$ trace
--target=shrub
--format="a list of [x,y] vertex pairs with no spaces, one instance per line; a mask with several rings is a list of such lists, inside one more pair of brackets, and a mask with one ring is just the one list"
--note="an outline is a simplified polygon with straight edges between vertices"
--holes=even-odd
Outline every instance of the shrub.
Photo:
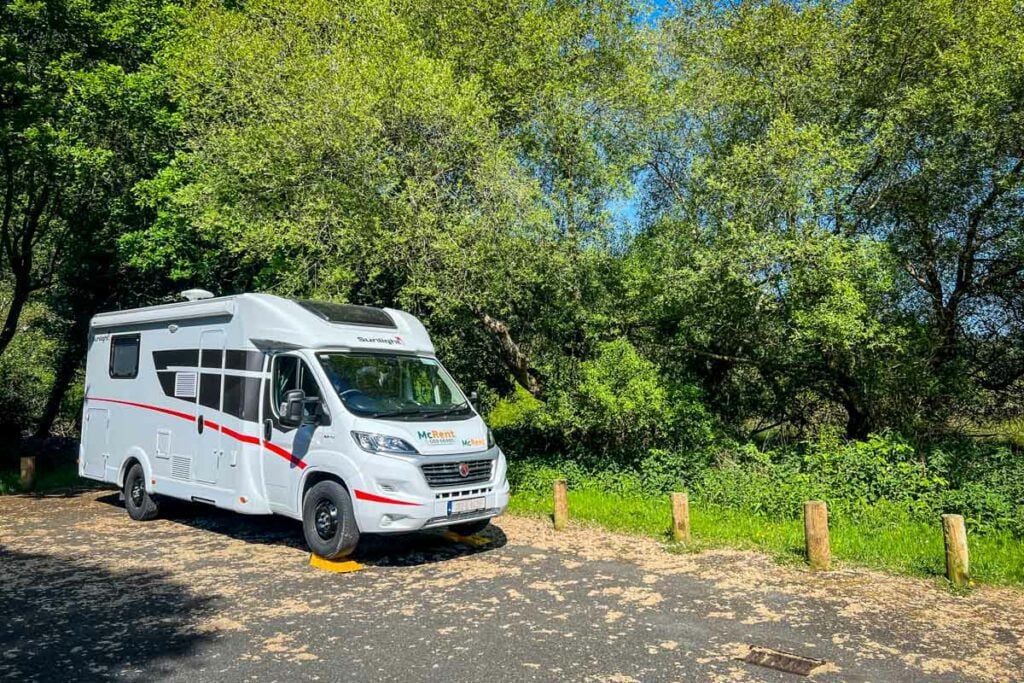
[[941,513],[954,512],[965,515],[969,528],[976,533],[1007,531],[1024,538],[1024,462],[1011,448],[951,440],[939,446],[914,447],[897,435],[886,433],[873,435],[865,441],[846,442],[833,433],[825,433],[814,440],[775,450],[762,451],[753,445],[719,447],[714,464],[708,463],[709,451],[650,450],[633,465],[608,462],[599,465],[548,456],[547,461],[534,458],[514,463],[513,485],[519,489],[549,495],[553,479],[565,477],[572,488],[636,497],[655,495],[683,486],[700,502],[776,518],[799,518],[804,500],[825,499],[837,524],[855,516],[878,521],[911,519],[936,524]]

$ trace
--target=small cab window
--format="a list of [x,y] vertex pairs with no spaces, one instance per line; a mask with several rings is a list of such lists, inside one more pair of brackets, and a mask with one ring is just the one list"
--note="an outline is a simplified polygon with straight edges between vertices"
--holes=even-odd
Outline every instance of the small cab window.
[[[273,402],[275,410],[280,414],[287,392],[296,389],[302,389],[307,399],[321,399],[321,394],[315,378],[304,361],[296,356],[279,356],[275,358],[273,378]],[[317,401],[307,402],[305,409],[308,417],[315,413]]]
[[112,337],[109,368],[109,377],[117,379],[128,379],[135,378],[138,373],[140,346],[140,335],[122,335]]

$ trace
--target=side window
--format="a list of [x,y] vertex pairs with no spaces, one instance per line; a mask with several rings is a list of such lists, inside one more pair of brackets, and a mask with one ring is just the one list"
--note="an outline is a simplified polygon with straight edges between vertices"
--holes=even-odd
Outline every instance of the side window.
[[140,334],[120,335],[111,337],[111,346],[109,366],[109,377],[116,379],[134,379],[138,374],[140,347]]
[[[294,356],[277,356],[274,363],[273,382],[273,407],[279,414],[287,392],[296,389],[302,389],[308,399],[321,399],[321,393],[315,377],[303,360]],[[315,410],[315,404],[307,404],[307,412]]]
[[284,400],[285,394],[289,391],[298,388],[298,368],[300,361],[296,356],[277,356],[274,362],[273,385],[273,405],[276,411],[280,412],[280,407]]

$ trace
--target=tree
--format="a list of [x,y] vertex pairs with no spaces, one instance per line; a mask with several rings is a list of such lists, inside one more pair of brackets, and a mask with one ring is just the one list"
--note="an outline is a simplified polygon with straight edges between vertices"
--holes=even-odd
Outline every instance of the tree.
[[[140,221],[131,193],[136,182],[154,169],[167,149],[171,117],[161,85],[161,76],[147,61],[172,15],[161,3],[143,0],[103,3],[56,0],[47,2],[10,2],[0,8],[0,162],[3,179],[2,223],[0,229],[3,275],[12,282],[12,296],[0,334],[0,355],[12,340],[22,311],[32,294],[50,288],[59,272],[74,274],[93,257],[84,245],[100,245],[104,251],[113,248],[117,234]],[[103,301],[100,282],[91,279],[76,286]],[[87,319],[92,307],[74,312]],[[84,336],[80,323],[75,329]]]
[[909,427],[940,424],[982,387],[1012,387],[1022,375],[1019,352],[999,366],[979,359],[1020,339],[1010,323],[1020,310],[1022,200],[1021,169],[1022,20],[1012,2],[994,1],[978,3],[921,2],[697,3],[681,9],[665,23],[666,54],[675,82],[672,105],[653,130],[645,175],[650,192],[651,227],[636,248],[665,255],[657,272],[685,277],[689,285],[671,294],[678,308],[700,309],[677,320],[684,365],[718,388],[734,387],[723,395],[740,416],[752,413],[796,421],[807,392],[842,406],[851,438],[886,424]]
[[[609,85],[626,70],[623,39],[630,6],[624,3],[396,3],[370,0],[358,2],[253,2],[234,9],[212,4],[199,6],[161,60],[176,77],[176,96],[187,121],[187,150],[144,190],[160,214],[155,225],[123,240],[139,266],[206,281],[217,290],[219,274],[203,269],[208,258],[230,262],[247,287],[402,307],[426,316],[442,348],[459,348],[455,368],[501,385],[510,377],[538,396],[566,346],[578,344],[587,288],[596,280],[584,272],[607,256],[602,247],[610,223],[602,208],[623,163],[603,156],[612,146],[595,134],[592,87]],[[184,245],[211,245],[213,253],[200,258]],[[565,137],[559,152],[544,141]]]

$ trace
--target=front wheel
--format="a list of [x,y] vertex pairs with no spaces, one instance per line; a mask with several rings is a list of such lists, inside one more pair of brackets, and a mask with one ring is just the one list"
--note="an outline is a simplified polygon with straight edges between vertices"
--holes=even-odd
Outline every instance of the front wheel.
[[308,546],[313,553],[326,559],[336,559],[350,554],[355,548],[359,539],[359,533],[350,496],[345,488],[337,481],[327,480],[316,484],[307,491],[303,499],[302,517],[304,535]]
[[159,513],[159,505],[156,499],[145,490],[145,475],[141,464],[135,462],[129,470],[125,478],[123,491],[126,509],[131,519],[138,521],[146,521],[154,519]]
[[490,519],[484,519],[475,521],[452,525],[448,528],[457,535],[467,537],[482,532],[490,524]]

